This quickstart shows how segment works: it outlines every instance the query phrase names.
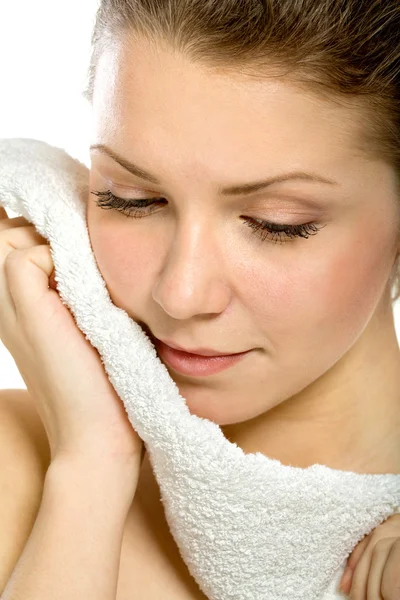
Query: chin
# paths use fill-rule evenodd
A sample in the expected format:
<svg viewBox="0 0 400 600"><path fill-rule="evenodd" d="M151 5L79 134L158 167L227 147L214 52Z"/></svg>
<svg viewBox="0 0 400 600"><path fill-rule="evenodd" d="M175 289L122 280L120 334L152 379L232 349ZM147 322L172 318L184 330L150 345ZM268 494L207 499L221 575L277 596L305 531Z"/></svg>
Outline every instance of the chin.
<svg viewBox="0 0 400 600"><path fill-rule="evenodd" d="M180 395L184 398L190 414L209 420L222 427L246 421L254 416L248 414L248 406L239 406L234 410L232 400L231 393L211 389L200 383L194 382L184 384L170 373L178 388Z"/></svg>

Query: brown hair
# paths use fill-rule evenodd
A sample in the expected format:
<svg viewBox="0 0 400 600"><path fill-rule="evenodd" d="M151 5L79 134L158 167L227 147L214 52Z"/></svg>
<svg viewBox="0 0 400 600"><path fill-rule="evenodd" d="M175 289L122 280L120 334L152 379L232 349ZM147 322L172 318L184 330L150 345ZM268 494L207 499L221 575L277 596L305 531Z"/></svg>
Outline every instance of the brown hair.
<svg viewBox="0 0 400 600"><path fill-rule="evenodd" d="M330 100L349 107L353 105L364 120L359 142L361 151L375 159L381 159L393 166L398 184L400 205L400 0L101 0L92 35L92 52L84 97L92 104L96 69L100 55L106 47L123 34L133 37L139 35L158 42L162 41L192 61L214 69L257 78L276 76L290 77L293 82ZM400 255L390 281L393 302L400 297Z"/></svg>

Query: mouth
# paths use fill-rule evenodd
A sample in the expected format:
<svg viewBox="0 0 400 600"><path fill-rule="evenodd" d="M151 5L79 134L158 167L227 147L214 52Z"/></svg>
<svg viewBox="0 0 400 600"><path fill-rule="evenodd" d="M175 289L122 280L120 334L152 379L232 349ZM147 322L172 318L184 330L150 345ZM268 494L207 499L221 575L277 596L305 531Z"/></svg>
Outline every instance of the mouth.
<svg viewBox="0 0 400 600"><path fill-rule="evenodd" d="M218 352L218 351L205 348L188 349L180 346L168 340L164 340L155 338L158 342L163 344L175 350L177 350L186 354L198 356L209 357L215 357L230 356L238 354L241 354L241 352L234 353Z"/></svg>
<svg viewBox="0 0 400 600"><path fill-rule="evenodd" d="M253 350L240 353L227 355L207 356L186 352L172 347L153 337L153 342L161 359L169 366L178 373L191 376L209 376L225 370L231 367L240 361Z"/></svg>

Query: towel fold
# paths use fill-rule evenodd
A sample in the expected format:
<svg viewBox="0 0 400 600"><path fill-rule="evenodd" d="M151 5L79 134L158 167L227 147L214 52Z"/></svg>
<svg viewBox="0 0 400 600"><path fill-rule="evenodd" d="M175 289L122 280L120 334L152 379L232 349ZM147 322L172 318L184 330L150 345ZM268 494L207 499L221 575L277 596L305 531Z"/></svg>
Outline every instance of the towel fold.
<svg viewBox="0 0 400 600"><path fill-rule="evenodd" d="M145 443L160 492L168 524L182 557L204 594L211 600L331 600L343 598L338 586L347 557L361 539L392 514L400 512L400 475L390 474L371 475L336 470L317 464L305 469L287 466L260 453L246 454L235 444L228 441L217 424L192 414L146 333L126 312L113 304L94 257L87 228L86 205L89 192L89 172L87 167L61 149L39 140L25 139L1 139L0 144L0 204L26 218L49 243L53 259L60 298L70 310L79 328L99 353L110 381L124 405L130 422Z"/></svg>

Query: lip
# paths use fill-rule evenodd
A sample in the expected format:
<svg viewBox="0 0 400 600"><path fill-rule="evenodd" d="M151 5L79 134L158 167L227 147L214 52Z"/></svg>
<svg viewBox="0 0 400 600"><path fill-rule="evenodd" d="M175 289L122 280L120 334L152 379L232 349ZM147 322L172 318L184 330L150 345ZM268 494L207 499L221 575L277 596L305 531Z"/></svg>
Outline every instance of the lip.
<svg viewBox="0 0 400 600"><path fill-rule="evenodd" d="M181 347L167 340L161 340L157 340L170 348L174 349L187 354L208 357L234 356L241 353L229 353L231 354L220 353L212 350L201 348L191 349L189 350Z"/></svg>
<svg viewBox="0 0 400 600"><path fill-rule="evenodd" d="M207 376L215 374L227 369L234 365L252 351L229 355L207 356L189 353L173 348L160 340L156 340L155 343L160 358L176 371L184 375L197 376Z"/></svg>

